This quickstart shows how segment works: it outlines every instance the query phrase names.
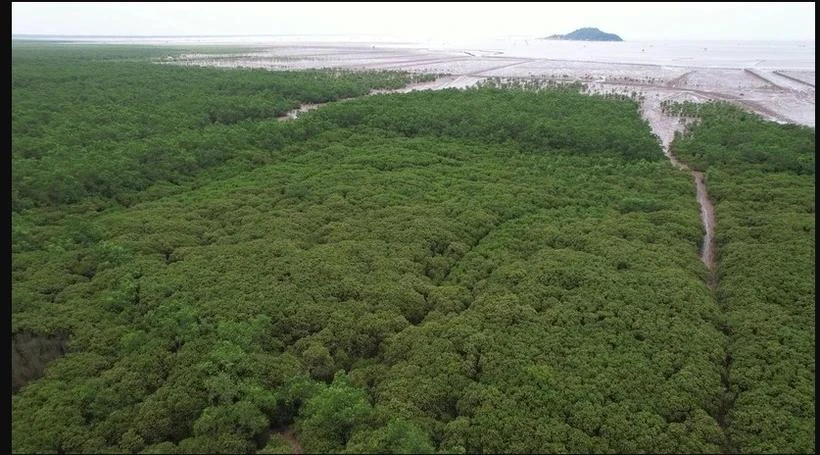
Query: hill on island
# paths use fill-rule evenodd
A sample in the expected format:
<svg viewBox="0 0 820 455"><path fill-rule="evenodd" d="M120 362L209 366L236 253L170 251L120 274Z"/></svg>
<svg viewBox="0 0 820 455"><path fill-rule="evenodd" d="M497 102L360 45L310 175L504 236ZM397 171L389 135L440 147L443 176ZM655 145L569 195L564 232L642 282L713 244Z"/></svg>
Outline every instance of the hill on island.
<svg viewBox="0 0 820 455"><path fill-rule="evenodd" d="M552 35L543 39L558 40L594 41L624 41L618 35L610 33L603 32L597 28L589 27L578 29L566 35Z"/></svg>

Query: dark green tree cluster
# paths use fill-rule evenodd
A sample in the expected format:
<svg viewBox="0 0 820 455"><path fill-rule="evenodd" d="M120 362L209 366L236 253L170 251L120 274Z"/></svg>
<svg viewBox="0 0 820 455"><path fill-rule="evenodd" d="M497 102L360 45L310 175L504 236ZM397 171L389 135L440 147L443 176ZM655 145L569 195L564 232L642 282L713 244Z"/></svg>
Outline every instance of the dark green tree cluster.
<svg viewBox="0 0 820 455"><path fill-rule="evenodd" d="M62 120L40 131L33 120L13 124L13 143L49 138L57 144L113 131L130 147L105 149L106 141L78 140L82 153L45 152L38 159L13 151L12 280L12 326L14 333L68 334L67 352L12 397L12 449L17 452L196 453L289 453L293 433L305 452L350 453L642 452L713 453L728 445L720 424L725 336L721 311L712 299L698 255L702 233L691 179L668 164L633 101L584 96L566 87L538 92L491 89L375 96L330 104L290 122L250 117L234 124L210 124L206 98L194 108L179 91L202 94L219 86L253 97L252 87L265 94L264 80L281 81L293 94L338 77L366 90L409 76L299 72L286 74L173 67L148 63L145 51L76 49L16 50L13 74L36 75L38 67L56 67L53 79L29 80L29 89L14 93L13 117L55 116ZM144 187L82 190L72 201L33 196L58 180L42 169L77 179L85 168L101 171L107 165L120 176L143 176ZM79 119L92 114L102 99L115 99L120 113L109 123L79 120L73 129L56 129L71 115L37 108L53 100L71 99L82 72L96 95L73 105ZM168 145L153 155L176 164L183 151L192 169L163 174L147 162L122 158L157 136ZM162 119L152 118L146 97L162 108ZM163 131L141 139L128 133L152 128ZM207 158L212 143L220 158ZM113 73L133 82L122 86ZM25 160L50 162L39 168Z"/></svg>
<svg viewBox="0 0 820 455"><path fill-rule="evenodd" d="M649 129L645 121L635 114L638 105L632 101L614 102L602 96L591 97L581 94L577 85L571 85L537 92L488 88L467 91L454 89L414 93L404 98L401 104L385 104L382 110L371 109L372 100L354 100L342 105L329 106L314 115L337 126L386 130L410 137L419 136L447 137L480 143L511 144L525 152L536 153L569 152L573 154L592 154L615 155L631 160L659 161L664 157L658 154L658 145L651 135L636 135L634 131Z"/></svg>
<svg viewBox="0 0 820 455"><path fill-rule="evenodd" d="M81 201L90 196L97 196L126 205L133 203L138 193L159 182L178 183L180 179L221 164L247 150L260 150L253 129L305 103L322 103L366 94L373 88L400 88L412 80L409 74L374 72L273 72L262 70L225 70L152 64L145 61L147 57L166 50L154 49L152 53L136 48L132 60L124 57L120 48L78 46L77 50L54 46L22 45L12 49L12 140L13 180L12 205L15 210ZM275 128L266 140L274 142L287 140Z"/></svg>
<svg viewBox="0 0 820 455"><path fill-rule="evenodd" d="M814 453L815 444L815 129L767 122L728 104L672 106L677 110L701 118L688 134L678 138L673 144L674 151L680 158L706 170L710 195L715 203L719 261L717 299L725 314L725 323L730 334L727 401L730 406L727 424L732 443L740 452L761 453Z"/></svg>
<svg viewBox="0 0 820 455"><path fill-rule="evenodd" d="M704 170L711 166L718 166L730 169L754 169L767 173L785 173L801 175L815 175L815 154L814 129L792 124L781 125L771 122L764 122L755 114L744 111L727 102L703 104L688 102L667 104L663 109L671 114L698 119L708 118L708 125L691 130L687 141L678 143L676 147L680 148L685 157L695 170ZM697 137L693 138L696 130Z"/></svg>

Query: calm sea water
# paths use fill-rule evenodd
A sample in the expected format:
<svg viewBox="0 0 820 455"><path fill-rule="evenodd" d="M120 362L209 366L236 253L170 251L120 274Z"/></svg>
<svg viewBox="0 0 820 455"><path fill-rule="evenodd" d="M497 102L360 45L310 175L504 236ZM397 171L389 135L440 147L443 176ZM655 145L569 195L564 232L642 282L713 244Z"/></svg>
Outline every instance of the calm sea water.
<svg viewBox="0 0 820 455"><path fill-rule="evenodd" d="M375 35L281 35L259 36L191 36L179 37L145 36L141 37L57 36L12 36L18 38L83 42L150 44L276 44L327 44L386 47L414 48L457 52L468 51L477 55L501 55L513 57L588 61L614 63L627 63L672 66L720 68L750 68L815 71L815 41L640 41L606 42L557 41L520 38L451 41L433 40L411 40Z"/></svg>

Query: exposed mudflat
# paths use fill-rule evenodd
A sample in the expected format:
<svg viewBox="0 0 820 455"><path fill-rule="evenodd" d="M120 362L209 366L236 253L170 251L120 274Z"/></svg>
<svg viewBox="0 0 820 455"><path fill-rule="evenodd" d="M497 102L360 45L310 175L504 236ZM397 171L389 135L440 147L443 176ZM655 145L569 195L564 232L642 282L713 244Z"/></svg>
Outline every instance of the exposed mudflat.
<svg viewBox="0 0 820 455"><path fill-rule="evenodd" d="M372 89L366 96L381 94L402 93L408 93L412 91L423 90L439 90L447 88L462 88L476 84L476 78L461 76L457 77L453 76L444 76L431 81L412 83L400 88L394 89ZM289 111L277 119L280 121L296 120L301 114L324 106L329 103L319 103L317 104L304 104L295 109ZM355 97L337 100L341 102L356 98Z"/></svg>
<svg viewBox="0 0 820 455"><path fill-rule="evenodd" d="M508 43L499 49L470 47L417 47L382 43L377 46L358 43L270 43L260 51L237 54L187 54L162 60L167 64L259 68L275 70L294 70L316 68L391 70L449 75L452 79L442 79L418 89L462 88L471 86L489 77L528 78L557 81L577 81L592 85L591 90L599 92L612 91L641 94L648 98L657 96L666 99L703 101L714 100L728 101L775 121L815 126L814 56L798 46L783 52L760 46L732 46L722 43L707 46L627 43L546 43L530 41Z"/></svg>
<svg viewBox="0 0 820 455"><path fill-rule="evenodd" d="M670 145L674 137L676 132L683 132L687 125L684 119L666 115L662 110L661 103L668 100L679 101L700 101L696 96L685 94L683 95L670 91L665 93L661 92L656 92L644 99L641 105L641 114L648 122L653 132L658 138L662 146L663 152L675 167L681 170L689 170L687 166L676 159L670 150Z"/></svg>
<svg viewBox="0 0 820 455"><path fill-rule="evenodd" d="M806 71L793 70L789 71L777 71L777 73L783 76L791 78L804 83L813 87L815 86L815 79L816 79L814 71Z"/></svg>

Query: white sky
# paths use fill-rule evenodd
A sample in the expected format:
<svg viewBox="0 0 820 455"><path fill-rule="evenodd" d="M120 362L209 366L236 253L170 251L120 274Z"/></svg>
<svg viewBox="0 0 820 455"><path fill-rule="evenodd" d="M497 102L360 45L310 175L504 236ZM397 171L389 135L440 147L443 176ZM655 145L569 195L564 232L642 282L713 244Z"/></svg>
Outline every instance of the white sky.
<svg viewBox="0 0 820 455"><path fill-rule="evenodd" d="M409 39L444 39L489 38L506 36L541 37L589 26L620 35L624 40L657 39L728 40L815 40L815 3L389 3L49 3L26 3L12 2L12 34L93 35L235 35L321 34L387 35Z"/></svg>

